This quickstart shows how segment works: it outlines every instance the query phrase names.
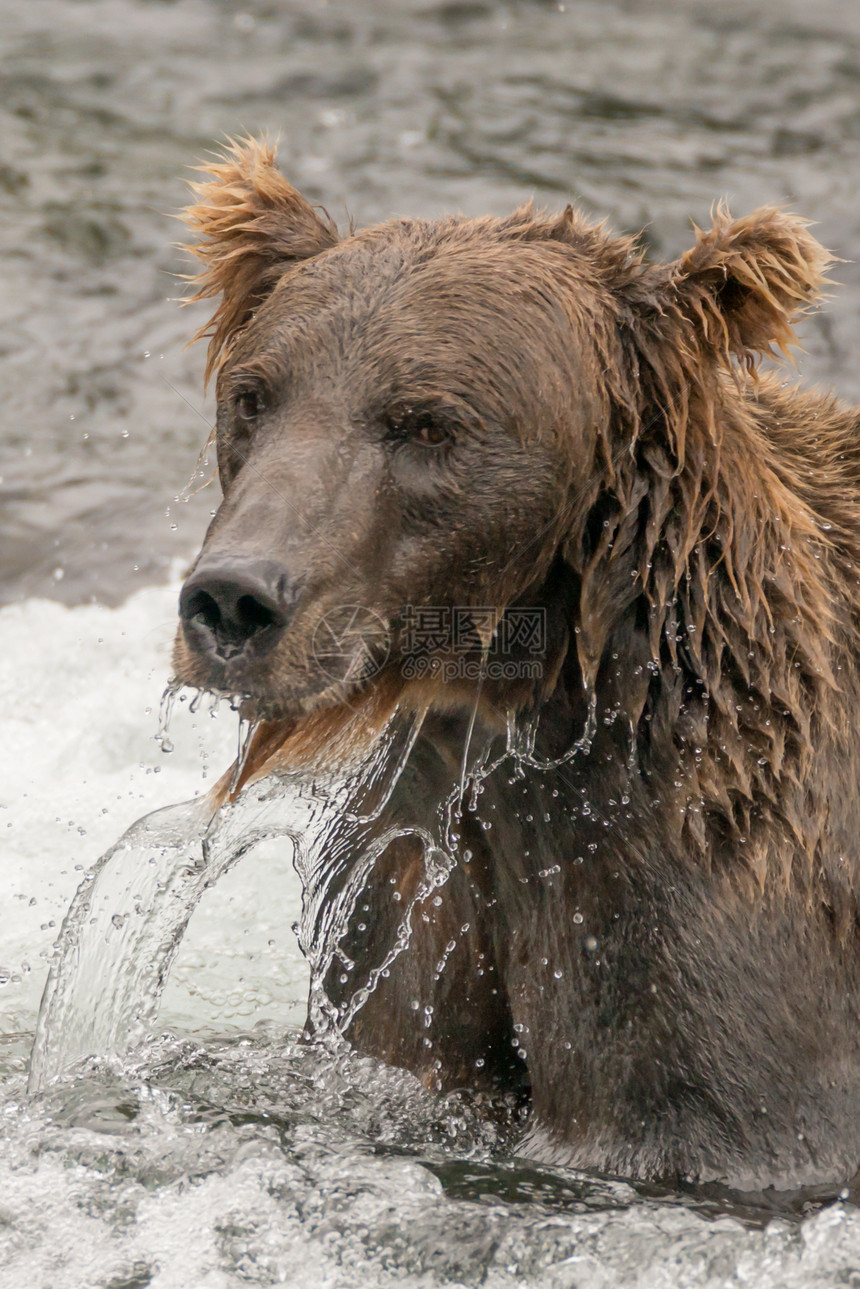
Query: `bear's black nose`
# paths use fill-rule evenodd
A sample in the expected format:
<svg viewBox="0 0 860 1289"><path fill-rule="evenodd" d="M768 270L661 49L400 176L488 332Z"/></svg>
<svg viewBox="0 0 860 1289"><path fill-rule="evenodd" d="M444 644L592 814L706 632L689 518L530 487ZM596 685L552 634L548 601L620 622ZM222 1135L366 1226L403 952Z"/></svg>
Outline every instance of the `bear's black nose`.
<svg viewBox="0 0 860 1289"><path fill-rule="evenodd" d="M291 619L295 597L295 589L286 567L274 561L206 562L199 565L183 587L180 597L180 615L188 642L197 652L214 654L227 661L243 653L253 639L256 649L264 651L273 646Z"/></svg>

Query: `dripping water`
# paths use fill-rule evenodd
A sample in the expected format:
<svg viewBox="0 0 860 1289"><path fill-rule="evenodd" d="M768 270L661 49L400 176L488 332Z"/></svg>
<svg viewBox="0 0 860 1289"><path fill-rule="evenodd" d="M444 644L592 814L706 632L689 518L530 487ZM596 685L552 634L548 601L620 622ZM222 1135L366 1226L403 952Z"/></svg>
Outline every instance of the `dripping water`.
<svg viewBox="0 0 860 1289"><path fill-rule="evenodd" d="M237 739L237 754L229 786L229 792L231 796L236 790L240 781L250 753L255 733L259 726L259 722L246 719L240 716L238 724Z"/></svg>
<svg viewBox="0 0 860 1289"><path fill-rule="evenodd" d="M169 737L169 728L177 696L184 687L181 682L171 680L166 686L161 699L159 710L157 731L155 738L163 753L169 753L173 751L173 744Z"/></svg>
<svg viewBox="0 0 860 1289"><path fill-rule="evenodd" d="M625 768L625 780L620 803L625 806L630 803L631 784L638 767L638 733L636 723L631 719L628 724L628 753Z"/></svg>

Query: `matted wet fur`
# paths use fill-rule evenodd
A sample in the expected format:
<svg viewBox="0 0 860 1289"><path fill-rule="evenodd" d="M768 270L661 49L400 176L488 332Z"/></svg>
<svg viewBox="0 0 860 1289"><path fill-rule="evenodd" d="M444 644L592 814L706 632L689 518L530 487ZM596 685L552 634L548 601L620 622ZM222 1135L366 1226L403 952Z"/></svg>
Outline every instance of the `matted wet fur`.
<svg viewBox="0 0 860 1289"><path fill-rule="evenodd" d="M790 347L795 317L818 300L830 258L799 218L769 207L735 221L723 207L678 262L649 265L632 243L568 210L553 218L526 207L503 219L396 220L343 236L282 178L269 145L245 140L210 167L186 216L201 265L195 298L215 298L207 372L218 372L218 467L225 496L184 590L174 665L181 682L247 696L245 712L262 720L244 779L284 765L342 756L369 740L396 706L430 711L379 831L444 801L459 780L466 742L504 741L506 721L537 729L532 754L486 779L477 812L464 811L455 871L414 913L411 942L355 1018L349 1036L357 1047L412 1070L433 1086L513 1090L531 1103L529 1149L542 1158L639 1178L720 1182L745 1189L847 1182L860 1164L860 965L857 918L860 835L858 701L859 412L756 370L759 356ZM423 867L414 838L390 845L370 881L328 992L342 1002L383 956ZM440 637L416 657L406 621L415 610L476 610L471 652L482 678L440 679L452 649ZM504 615L539 608L546 626L538 657L510 645L502 679L489 674L503 633L480 625L487 605ZM321 668L314 640L352 606L360 616L338 668ZM549 769L590 729L580 754Z"/></svg>

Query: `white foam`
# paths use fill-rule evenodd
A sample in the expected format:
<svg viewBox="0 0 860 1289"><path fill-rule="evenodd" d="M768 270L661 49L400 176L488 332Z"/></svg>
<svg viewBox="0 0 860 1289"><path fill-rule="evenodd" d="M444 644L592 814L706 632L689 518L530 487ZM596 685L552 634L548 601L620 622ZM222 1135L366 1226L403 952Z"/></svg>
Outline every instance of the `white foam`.
<svg viewBox="0 0 860 1289"><path fill-rule="evenodd" d="M176 622L176 585L140 591L117 610L96 606L69 608L53 602L32 600L0 609L0 699L4 713L0 751L0 980L0 1033L32 1029L47 970L47 959L70 900L86 868L136 819L156 808L206 792L235 756L237 717L224 705L214 720L205 705L196 715L177 702L170 730L174 751L166 756L155 741L159 702L170 672L170 649ZM176 963L160 1014L165 1025L248 1024L264 1017L296 1020L306 987L306 972L290 928L300 908L300 893L287 848L259 848L202 900Z"/></svg>

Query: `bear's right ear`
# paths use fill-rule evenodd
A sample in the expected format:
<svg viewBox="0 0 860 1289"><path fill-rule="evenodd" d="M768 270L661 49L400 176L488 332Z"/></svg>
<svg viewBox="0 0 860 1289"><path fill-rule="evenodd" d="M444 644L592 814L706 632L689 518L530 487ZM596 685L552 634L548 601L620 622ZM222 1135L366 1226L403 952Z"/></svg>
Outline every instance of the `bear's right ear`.
<svg viewBox="0 0 860 1289"><path fill-rule="evenodd" d="M656 273L662 280L663 304L692 324L693 334L727 364L734 358L751 371L760 357L780 350L785 354L797 342L792 323L818 301L827 282L826 271L834 258L808 230L808 221L773 207L763 207L735 221L723 203L715 209L713 226L706 230L696 229L696 244L674 264L658 267Z"/></svg>
<svg viewBox="0 0 860 1289"><path fill-rule="evenodd" d="M211 320L193 338L210 337L205 375L207 382L228 346L253 315L290 263L312 257L338 242L337 229L324 211L322 217L286 180L276 166L276 151L269 143L249 138L236 142L231 140L221 162L199 167L212 178L190 185L198 199L179 216L201 240L184 247L203 263L201 271L187 278L198 288L186 302L221 296L221 301Z"/></svg>

